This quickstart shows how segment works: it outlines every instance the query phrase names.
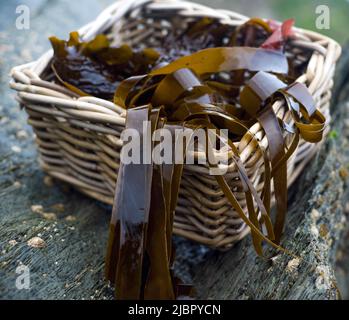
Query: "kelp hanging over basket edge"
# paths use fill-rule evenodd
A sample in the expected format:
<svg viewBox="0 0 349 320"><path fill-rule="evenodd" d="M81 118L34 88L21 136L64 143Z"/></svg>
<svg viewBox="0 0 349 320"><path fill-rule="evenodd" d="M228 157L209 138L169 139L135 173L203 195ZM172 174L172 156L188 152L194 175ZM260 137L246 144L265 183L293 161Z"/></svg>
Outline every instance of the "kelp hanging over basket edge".
<svg viewBox="0 0 349 320"><path fill-rule="evenodd" d="M300 137L309 142L317 142L321 140L326 123L324 116L315 107L311 96L304 85L297 83L288 84L280 80L288 70L280 68L280 63L262 64L256 57L270 54L270 56L279 57L275 52L252 48L231 47L208 49L180 59L162 68L157 69L146 76L135 77L125 80L118 88L115 95L115 102L127 108L130 112L141 105L148 105L150 110L161 110L162 118L168 125L181 123L185 127L191 127L200 123L200 127L217 129L222 122L236 134L236 128L246 128L241 140L248 135L260 149L263 154L265 170L265 178L263 192L259 195L248 176L233 141L228 142L234 154L232 158L236 166L245 195L248 212L244 211L223 176L217 174L216 179L227 199L243 221L250 227L254 246L258 255L263 255L262 242L265 241L277 248L283 250L279 245L287 209L287 160L295 150ZM269 144L269 153L260 147L259 142L241 120L228 112L223 98L219 104L214 104L219 94L210 88L199 76L222 71L242 70L255 73L245 85L240 96L241 106L254 122L259 122L265 131ZM290 111L294 122L293 126L278 119L271 105L277 100L283 100ZM158 290L149 295L127 296L128 287L122 290L117 286L116 293L118 297L165 299L173 298L172 294L162 294ZM273 226L270 215L270 184L273 179L277 213ZM294 136L291 144L286 146L282 130L290 131ZM238 59L229 60L237 51L241 54L246 50L242 64ZM143 293L153 281L145 276L145 283L140 284ZM165 228L152 230L159 235L169 231ZM161 260L154 260L148 255L150 266ZM135 250L147 252L148 248L138 246ZM117 254L121 259L126 252L120 250ZM131 186L132 181L123 176L123 180ZM153 242L150 248L156 251L157 242ZM133 280L124 274L125 283ZM180 177L174 181L179 188ZM168 220L174 215L174 205ZM170 269L168 269L166 280L170 278ZM113 237L121 235L112 231ZM110 239L110 249L115 239ZM121 197L116 197L116 203L120 202ZM263 231L263 224L267 232L266 236ZM162 187L158 187L156 193L160 192ZM161 217L166 217L164 209ZM178 188L174 196L178 196ZM159 274L157 280L162 279ZM164 257L167 262L169 257ZM144 225L149 221L143 221ZM112 261L118 265L118 261ZM251 69L243 68L247 66Z"/></svg>

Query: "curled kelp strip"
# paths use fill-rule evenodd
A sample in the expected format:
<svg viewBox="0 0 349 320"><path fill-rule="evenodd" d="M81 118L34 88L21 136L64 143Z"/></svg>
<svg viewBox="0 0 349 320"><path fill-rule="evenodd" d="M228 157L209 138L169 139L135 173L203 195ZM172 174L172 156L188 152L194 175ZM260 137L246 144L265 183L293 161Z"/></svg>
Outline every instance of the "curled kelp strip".
<svg viewBox="0 0 349 320"><path fill-rule="evenodd" d="M213 129L228 128L230 133L228 143L233 153L232 159L237 169L247 205L247 213L243 210L223 175L217 175L216 180L232 206L246 224L250 227L254 246L258 255L263 255L262 244L264 240L278 249L287 211L287 160L296 148L300 137L310 142L317 142L321 140L326 124L324 116L316 109L312 98L305 86L299 83L289 83L287 59L281 52L249 47L224 47L207 49L179 59L167 65L155 69L147 75L133 77L122 82L116 92L114 99L116 103L128 109L131 114L141 105L148 106L149 111L161 110L159 123L166 123L166 127L180 124L185 127ZM157 298L170 299L175 296L175 284L171 275L170 240L173 219L183 167L178 167L175 175L173 171L176 164L164 170L159 166L153 166L153 178L150 199L158 204L150 210L149 218L140 221L139 225L147 226L147 246L134 248L138 252L143 249L143 255L134 255L139 261L134 265L139 265L146 255L147 265L143 272L143 282L136 280L141 290L132 298ZM265 169L263 190L260 195L255 189L239 156L239 151L233 143L248 138L253 140L263 155ZM222 72L232 72L238 70L243 73L237 85L243 86L238 105L227 104L225 99L220 93L223 89L216 83L212 84L210 77ZM293 119L293 124L285 123L277 117L272 107L276 100L282 100L289 109ZM249 125L259 122L265 131L269 147L268 152L259 146L259 142L248 129ZM120 244L120 238L129 227L127 223L112 231L109 245L112 249L115 242ZM274 184L277 215L273 225L270 215L271 191L271 180ZM117 261L117 274L121 283L129 283L135 280L128 272L122 273L122 265ZM117 284L116 291L118 297L129 297L130 289ZM118 179L132 189L133 180L122 174ZM113 217L123 216L118 212L119 202L128 200L117 196ZM133 256L131 252L123 250L122 243L117 251L118 259L126 254ZM294 135L290 145L285 145L284 131ZM109 264L109 279L113 278L115 261ZM237 115L241 107L245 114L242 121ZM250 75L250 80L243 82L247 71ZM209 145L208 153L213 151L214 145ZM109 256L115 254L109 249ZM175 191L169 186L175 185Z"/></svg>

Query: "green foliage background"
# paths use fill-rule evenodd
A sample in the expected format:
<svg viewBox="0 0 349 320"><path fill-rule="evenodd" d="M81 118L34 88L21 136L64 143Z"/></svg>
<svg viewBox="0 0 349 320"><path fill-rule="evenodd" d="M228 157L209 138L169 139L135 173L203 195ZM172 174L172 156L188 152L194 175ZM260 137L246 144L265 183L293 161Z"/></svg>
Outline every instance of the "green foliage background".
<svg viewBox="0 0 349 320"><path fill-rule="evenodd" d="M331 20L330 21L331 26L329 30L318 30L318 31L331 37L342 43L349 40L349 0L290 0L282 1L274 0L269 0L271 8L280 19L285 19L289 17L295 17L297 25L309 29L316 30L315 23L315 8L319 5L327 5L330 9Z"/></svg>
<svg viewBox="0 0 349 320"><path fill-rule="evenodd" d="M215 8L225 8L239 12L249 16L259 16L263 18L272 18L276 20L284 20L288 18L296 18L296 26L313 30L329 36L343 44L349 40L349 0L192 0L200 3L208 5ZM318 5L327 5L330 9L330 30L316 30L315 22L318 15L317 15L315 10Z"/></svg>

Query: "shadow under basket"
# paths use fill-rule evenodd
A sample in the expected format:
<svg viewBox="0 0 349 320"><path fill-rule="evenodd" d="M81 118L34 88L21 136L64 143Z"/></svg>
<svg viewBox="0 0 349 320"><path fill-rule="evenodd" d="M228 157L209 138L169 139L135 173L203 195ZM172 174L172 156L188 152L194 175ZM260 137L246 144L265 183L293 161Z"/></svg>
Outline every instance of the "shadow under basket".
<svg viewBox="0 0 349 320"><path fill-rule="evenodd" d="M39 151L41 165L44 171L54 178L67 182L83 193L104 203L113 204L122 143L120 136L125 124L125 110L111 102L92 97L78 97L62 85L49 81L46 74L53 54L52 49L34 62L16 67L12 71L11 87L18 91L17 99L29 115L28 121L34 130ZM166 0L159 1L123 0L117 2L107 9L92 22L80 29L79 33L83 40L91 40L98 34L103 33L109 36L115 45L126 43L132 46L159 47L172 29L185 30L189 24L205 17L210 18L233 29L247 21L247 17L230 11L212 9L195 3ZM227 249L248 234L250 230L234 210L205 165L185 165L174 222L174 234L179 235L214 248ZM304 71L298 76L296 81L305 84L312 95L318 109L330 120L329 108L336 62L340 55L341 50L339 45L329 38L311 31L294 28L294 37L289 42L286 49L287 56L296 65L302 65ZM264 161L262 153L257 149L254 141L246 138L235 144L250 178L259 195L263 188ZM288 185L290 186L322 144L311 144L301 139L296 151L288 161ZM240 184L235 164L231 160L226 178L231 189L236 191ZM268 150L268 142L261 125L257 123L249 129L258 139L262 147ZM288 110L281 101L275 101L273 108L278 117L286 121L291 118ZM235 191L235 195L246 212L246 203L244 193Z"/></svg>

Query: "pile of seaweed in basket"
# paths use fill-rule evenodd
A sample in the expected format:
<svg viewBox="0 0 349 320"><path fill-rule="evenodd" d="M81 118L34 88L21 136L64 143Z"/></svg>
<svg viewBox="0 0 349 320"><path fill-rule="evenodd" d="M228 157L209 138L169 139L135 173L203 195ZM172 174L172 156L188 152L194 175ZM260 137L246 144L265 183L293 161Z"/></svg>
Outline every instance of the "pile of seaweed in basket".
<svg viewBox="0 0 349 320"><path fill-rule="evenodd" d="M164 39L162 46L155 48L132 48L126 44L117 47L112 45L106 36L101 34L87 42L82 41L76 32L71 33L69 41L60 40L54 37L50 39L55 52L51 65L55 80L81 96L90 95L111 101L127 110L126 127L141 131L143 121L151 121L151 131L161 128L171 129L180 127L214 129L224 128L229 130L228 144L231 149L249 212L243 210L223 175L214 176L221 189L233 208L250 228L254 248L259 255L263 255L262 243L266 242L278 249L284 225L287 208L287 160L295 150L301 137L308 142L316 143L322 139L326 119L316 108L311 95L303 84L295 82L296 77L304 71L305 65L299 64L295 65L285 52L292 36L293 20L288 20L281 24L254 18L239 27L225 26L207 18L192 22L184 33L175 31ZM172 265L175 256L172 241L172 228L184 164L120 164L115 199L110 228L110 232L106 263L106 276L115 286L116 297L120 299L173 299L190 294L190 286L182 284L173 274ZM264 185L262 193L258 193L249 178L235 143L248 133L251 126L257 122L262 126L268 140L269 150L262 149L257 138L251 133L248 137L255 142L257 151L264 155ZM277 100L282 100L292 116L292 123L286 123L275 115L272 105ZM276 214L271 219L271 182L274 186ZM286 145L285 133L291 134L293 140Z"/></svg>

